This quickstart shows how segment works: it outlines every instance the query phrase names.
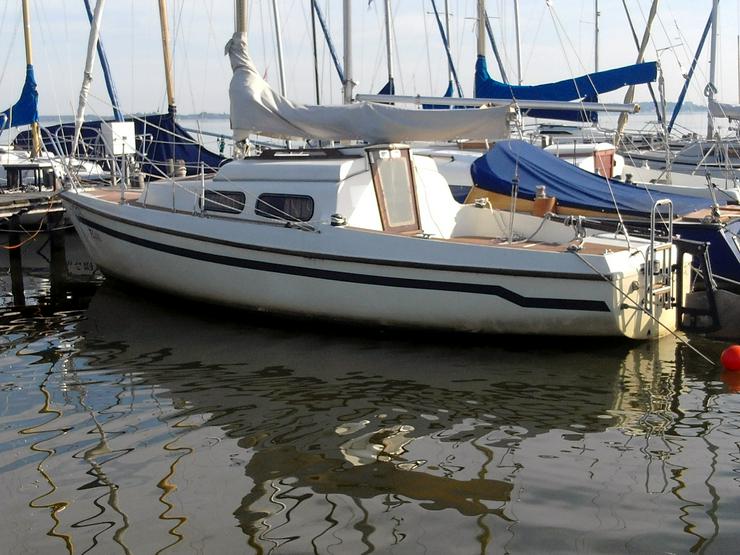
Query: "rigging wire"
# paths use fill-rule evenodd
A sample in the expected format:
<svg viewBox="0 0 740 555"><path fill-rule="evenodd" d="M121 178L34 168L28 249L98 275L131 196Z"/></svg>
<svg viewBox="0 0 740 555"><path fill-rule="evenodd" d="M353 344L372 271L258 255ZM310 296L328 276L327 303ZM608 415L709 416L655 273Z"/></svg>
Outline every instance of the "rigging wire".
<svg viewBox="0 0 740 555"><path fill-rule="evenodd" d="M0 76L0 82L5 82L6 72L11 58L14 52L13 46L15 45L17 37L18 31L22 24L20 18L16 18L16 24L12 26L12 32L9 45L7 49L7 54L5 58ZM4 29L8 7L7 2L3 8L2 19L0 22L0 29Z"/></svg>
<svg viewBox="0 0 740 555"><path fill-rule="evenodd" d="M607 282L616 290L623 295L624 299L634 306L634 308L643 312L665 330L669 332L672 336L685 345L713 366L717 366L711 359L681 337L652 314L652 312L635 301L623 290L610 279L596 268L583 256L576 250L571 250L578 258Z"/></svg>
<svg viewBox="0 0 740 555"><path fill-rule="evenodd" d="M539 36L544 20L545 14L545 10L541 10L539 19L532 39L536 42ZM523 75L527 73L528 67L533 58L535 53L535 49L533 47L530 51L529 56L526 60L523 69Z"/></svg>

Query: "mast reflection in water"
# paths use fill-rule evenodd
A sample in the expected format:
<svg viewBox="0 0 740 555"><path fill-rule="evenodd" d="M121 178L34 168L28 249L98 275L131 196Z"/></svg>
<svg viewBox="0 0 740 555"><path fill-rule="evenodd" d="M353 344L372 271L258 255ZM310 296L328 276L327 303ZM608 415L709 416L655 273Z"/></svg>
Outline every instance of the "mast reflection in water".
<svg viewBox="0 0 740 555"><path fill-rule="evenodd" d="M61 275L43 274L46 244L40 239L24 247L23 297L4 262L0 355L0 478L4 502L0 531L6 552L166 552L349 553L378 552L423 553L520 552L524 553L731 552L738 541L738 399L716 370L670 339L644 344L559 339L537 345L526 338L403 335L360 328L346 331L305 322L297 325L256 315L208 310L179 301L166 303L122 286L103 284L74 269L88 268L71 235L67 237L66 262L53 264ZM722 344L696 340L692 342L717 360Z"/></svg>

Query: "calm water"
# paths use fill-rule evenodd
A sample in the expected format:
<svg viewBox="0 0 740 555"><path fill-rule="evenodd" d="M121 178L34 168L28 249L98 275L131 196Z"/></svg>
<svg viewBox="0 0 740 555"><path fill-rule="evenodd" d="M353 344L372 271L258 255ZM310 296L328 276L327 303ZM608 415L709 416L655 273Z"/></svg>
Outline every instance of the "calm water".
<svg viewBox="0 0 740 555"><path fill-rule="evenodd" d="M42 236L23 249L23 282L12 283L7 252L0 254L2 293L0 304L0 484L2 553L642 553L736 553L740 529L740 386L673 339L649 343L568 339L552 340L416 335L298 325L153 298L123 285L100 282L74 235L66 236L66 251L53 251ZM716 361L726 344L691 338L691 343Z"/></svg>

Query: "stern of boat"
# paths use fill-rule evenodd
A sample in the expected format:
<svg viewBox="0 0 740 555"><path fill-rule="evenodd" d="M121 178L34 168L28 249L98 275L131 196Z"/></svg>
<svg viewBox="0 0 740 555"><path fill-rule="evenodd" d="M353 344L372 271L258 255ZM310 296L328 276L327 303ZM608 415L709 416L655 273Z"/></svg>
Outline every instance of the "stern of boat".
<svg viewBox="0 0 740 555"><path fill-rule="evenodd" d="M658 243L635 250L631 258L637 263L634 271L614 277L615 301L614 306L618 307L617 317L618 325L626 337L634 339L656 339L675 332L679 327L679 307L685 305L687 293L690 289L692 274L692 259L690 255L679 258L676 246L672 243Z"/></svg>

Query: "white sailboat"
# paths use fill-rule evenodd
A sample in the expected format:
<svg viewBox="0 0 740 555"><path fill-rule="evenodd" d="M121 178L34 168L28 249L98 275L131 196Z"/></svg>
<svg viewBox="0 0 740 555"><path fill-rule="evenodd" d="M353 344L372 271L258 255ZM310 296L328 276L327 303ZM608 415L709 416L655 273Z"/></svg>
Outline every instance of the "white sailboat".
<svg viewBox="0 0 740 555"><path fill-rule="evenodd" d="M48 215L63 210L56 194L61 189L60 182L73 173L78 179L97 180L104 177L104 172L98 164L65 156L58 156L42 149L38 119L38 95L33 64L29 0L24 0L21 4L24 33L24 43L26 67L26 77L20 97L9 109L0 112L0 132L13 128L29 126L31 138L28 149L16 148L9 144L0 147L0 225L35 224L42 222Z"/></svg>
<svg viewBox="0 0 740 555"><path fill-rule="evenodd" d="M670 244L633 240L612 234L584 237L578 229L526 215L504 215L483 204L459 205L430 157L416 155L399 140L448 140L460 137L485 139L508 119L508 108L430 112L364 104L333 107L296 105L272 91L256 71L248 55L244 19L237 16L237 32L227 46L234 72L230 88L232 128L238 141L257 131L279 137L366 138L377 144L305 151L275 151L225 164L213 180L175 180L149 183L142 191L67 190L62 194L66 207L90 255L103 272L138 285L202 301L303 317L368 324L498 333L621 336L653 339L675 329L677 288L675 251ZM679 261L679 278L688 275L689 260Z"/></svg>

